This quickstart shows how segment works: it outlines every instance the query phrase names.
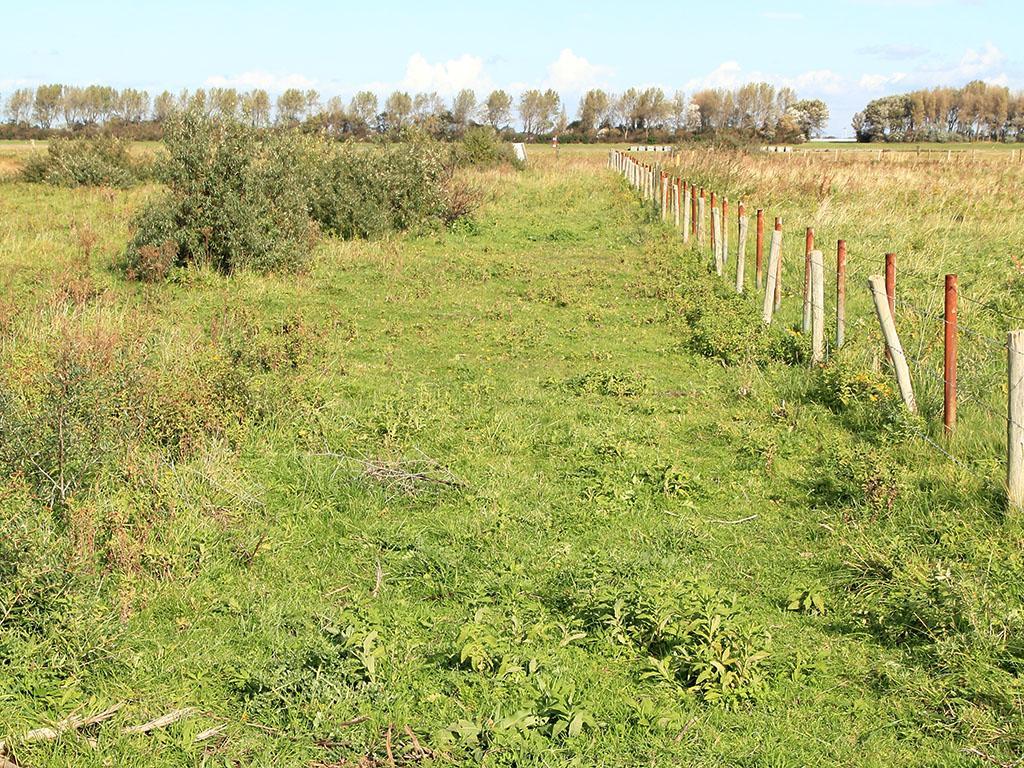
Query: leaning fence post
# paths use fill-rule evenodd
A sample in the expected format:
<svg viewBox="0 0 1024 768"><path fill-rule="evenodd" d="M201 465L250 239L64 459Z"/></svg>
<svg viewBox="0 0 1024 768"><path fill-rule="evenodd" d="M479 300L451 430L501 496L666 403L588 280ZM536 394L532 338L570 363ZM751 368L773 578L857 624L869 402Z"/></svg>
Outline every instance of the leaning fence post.
<svg viewBox="0 0 1024 768"><path fill-rule="evenodd" d="M944 306L944 377L943 422L945 434L949 435L955 430L957 413L957 374L958 340L958 275L948 273L945 277Z"/></svg>
<svg viewBox="0 0 1024 768"><path fill-rule="evenodd" d="M766 284L766 289L764 293L763 314L763 321L765 325L769 325L772 319L775 303L775 298L773 288L777 283L777 274L780 262L781 252L781 230L777 229L772 232L769 254Z"/></svg>
<svg viewBox="0 0 1024 768"><path fill-rule="evenodd" d="M838 240L837 245L837 274L836 319L836 349L840 348L844 345L845 337L846 263L847 252L845 240Z"/></svg>
<svg viewBox="0 0 1024 768"><path fill-rule="evenodd" d="M824 274L823 255L820 250L813 250L810 255L810 274L811 286L810 295L812 307L812 321L811 325L812 345L812 351L811 360L812 364L820 364L824 359Z"/></svg>
<svg viewBox="0 0 1024 768"><path fill-rule="evenodd" d="M755 255L755 286L758 292L762 289L763 281L763 256L764 234L764 213L763 209L757 209L756 214L756 232Z"/></svg>
<svg viewBox="0 0 1024 768"><path fill-rule="evenodd" d="M1007 490L1009 506L1013 510L1024 508L1024 429L1021 425L1024 418L1024 330L1015 330L1008 333L1008 362L1007 366L1008 374L1007 457Z"/></svg>
<svg viewBox="0 0 1024 768"><path fill-rule="evenodd" d="M745 259L746 243L748 232L748 218L745 214L745 207L741 201L738 205L738 232L737 255L736 278L736 292L742 294L744 290L745 270Z"/></svg>
<svg viewBox="0 0 1024 768"><path fill-rule="evenodd" d="M814 229L807 226L805 236L805 273L803 299L802 332L807 334L811 329L812 312L811 291L811 254L814 249Z"/></svg>
<svg viewBox="0 0 1024 768"><path fill-rule="evenodd" d="M891 310L886 295L884 277L876 274L868 279L877 315L885 340L886 348L890 352L896 375L897 383L901 396L907 408L914 414L917 410L913 392L908 364L899 339Z"/></svg>

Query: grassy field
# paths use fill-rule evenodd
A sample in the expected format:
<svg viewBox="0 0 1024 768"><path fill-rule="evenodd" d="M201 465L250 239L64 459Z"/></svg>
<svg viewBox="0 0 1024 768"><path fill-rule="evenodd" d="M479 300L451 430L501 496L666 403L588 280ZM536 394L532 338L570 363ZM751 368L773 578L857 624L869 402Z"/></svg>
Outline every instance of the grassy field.
<svg viewBox="0 0 1024 768"><path fill-rule="evenodd" d="M484 200L475 217L448 231L366 242L324 241L307 274L271 276L184 271L166 285L130 284L116 268L132 213L155 190L68 190L9 182L0 185L0 356L3 386L47 395L64 381L59 359L85 369L81 407L120 402L123 380L141 381L142 411L162 435L122 458L120 477L94 479L54 513L23 476L0 482L1 576L23 564L0 606L0 733L22 766L727 765L974 766L1012 763L1024 745L1022 524L1002 511L999 421L964 405L964 430L949 448L962 466L950 463L914 433L934 434L934 391L921 393L930 422L907 420L895 405L864 291L851 287L849 349L822 372L800 363L796 300L786 299L782 330L758 332L751 299L736 297L604 165L607 148L532 148L527 171L466 172ZM802 225L815 225L823 244L847 236L852 270L869 271L887 249L898 251L907 300L933 309L944 270L959 269L965 294L1024 317L1024 297L1012 256L1024 253L1021 168L864 169L858 161L793 165L782 158L691 152L682 157L687 177L785 217L787 265L802 263ZM965 389L999 408L1000 353L965 343ZM111 719L55 741L22 743L29 729L124 703ZM925 319L911 326L901 305L903 323L931 366L940 326ZM964 323L997 338L1007 319L965 306ZM121 730L185 706L191 715L145 736ZM94 450L81 432L82 467Z"/></svg>

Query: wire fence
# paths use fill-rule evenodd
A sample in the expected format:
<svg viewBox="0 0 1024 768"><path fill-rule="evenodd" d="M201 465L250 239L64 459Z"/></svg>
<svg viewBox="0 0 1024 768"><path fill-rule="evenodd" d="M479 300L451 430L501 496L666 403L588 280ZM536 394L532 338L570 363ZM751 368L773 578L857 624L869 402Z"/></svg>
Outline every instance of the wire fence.
<svg viewBox="0 0 1024 768"><path fill-rule="evenodd" d="M1024 326L1024 317L1001 309L991 298L961 291L957 275L945 275L941 288L912 271L900 276L901 291L897 293L895 255L887 254L879 272L846 260L846 241L837 242L833 313L826 314L822 252L814 247L814 229L806 228L803 280L799 332L810 336L812 364L822 364L846 343L846 286L869 286L882 339L872 338L869 342L885 354L906 408L919 411L915 390L928 393L929 403L937 402L936 387L941 395L942 437L934 438L912 421L909 428L929 449L963 470L969 463L955 453L951 438L958 430L958 405L1006 427L1006 491L1010 506L1024 509L1024 332L1011 329ZM783 259L781 218L772 220L763 209L756 209L756 230L742 201L732 207L726 198L624 152L614 149L608 156L608 166L622 175L644 200L652 204L662 221L680 230L683 242L695 241L700 253L708 249L716 273L763 305L763 323L779 322L783 306L782 280L792 281L792 267ZM1012 330L1001 340L964 322L965 316L982 316ZM748 280L751 231L756 231L754 252L754 290L748 290ZM1004 394L1007 404L1005 412L991 404L992 395ZM990 377L984 380L978 371L997 372L1006 388ZM736 239L730 245L731 213L735 216ZM908 287L925 300L912 301L906 294ZM941 366L935 366L934 355L941 350ZM972 373L966 385L959 373ZM960 347L961 334L971 342Z"/></svg>

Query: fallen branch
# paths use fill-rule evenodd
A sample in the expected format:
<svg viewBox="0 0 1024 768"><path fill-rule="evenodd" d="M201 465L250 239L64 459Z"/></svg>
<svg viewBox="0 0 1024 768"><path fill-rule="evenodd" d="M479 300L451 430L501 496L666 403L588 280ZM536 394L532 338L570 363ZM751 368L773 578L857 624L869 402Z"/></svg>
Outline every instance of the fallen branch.
<svg viewBox="0 0 1024 768"><path fill-rule="evenodd" d="M122 732L126 734L144 734L154 730L168 726L190 715L195 711L194 708L188 707L175 710L142 724L123 728Z"/></svg>

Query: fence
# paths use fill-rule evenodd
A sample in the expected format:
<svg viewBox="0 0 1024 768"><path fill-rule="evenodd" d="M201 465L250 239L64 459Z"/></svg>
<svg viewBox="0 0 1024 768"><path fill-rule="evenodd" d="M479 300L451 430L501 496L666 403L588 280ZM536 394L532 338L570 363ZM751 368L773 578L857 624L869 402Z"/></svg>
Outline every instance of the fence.
<svg viewBox="0 0 1024 768"><path fill-rule="evenodd" d="M881 273L873 274L848 268L846 240L836 241L834 309L835 334L831 350L843 347L846 342L846 290L849 277L861 279L869 291L887 359L894 375L901 400L909 412L918 413L915 384L930 378L942 386L942 431L949 438L957 428L958 383L959 339L961 334L1006 356L1007 411L1000 416L979 397L968 398L972 405L1006 421L1006 490L1009 507L1024 510L1024 330L1009 330L1005 343L977 332L960 322L959 305L962 299L998 313L1010 321L1024 323L1024 319L999 311L982 300L962 295L957 274L945 274L942 286L943 306L941 316L897 296L896 255L886 252ZM643 199L653 204L662 221L680 230L683 243L695 241L698 249L707 249L717 275L727 279L739 295L747 292L747 253L751 222L744 202L736 204L735 278L729 277L729 200L617 149L609 153L608 166L625 177ZM813 228L804 228L804 251L801 332L810 336L810 362L818 366L827 360L830 350L826 337L825 261L823 252L816 247ZM765 210L757 208L754 223L754 296L760 295L763 324L771 325L781 308L783 295L783 221L775 217L765 261ZM904 348L897 325L897 306L918 316L922 322L942 322L943 363L941 375L930 370ZM918 436L956 465L963 466L944 446L931 439L924 431L916 430Z"/></svg>

